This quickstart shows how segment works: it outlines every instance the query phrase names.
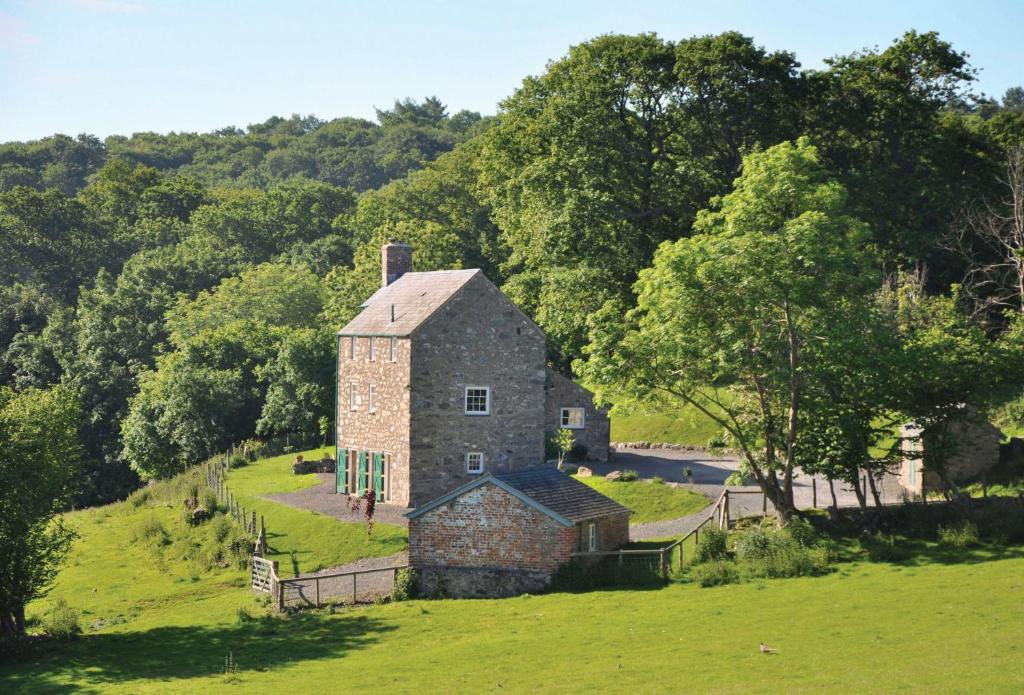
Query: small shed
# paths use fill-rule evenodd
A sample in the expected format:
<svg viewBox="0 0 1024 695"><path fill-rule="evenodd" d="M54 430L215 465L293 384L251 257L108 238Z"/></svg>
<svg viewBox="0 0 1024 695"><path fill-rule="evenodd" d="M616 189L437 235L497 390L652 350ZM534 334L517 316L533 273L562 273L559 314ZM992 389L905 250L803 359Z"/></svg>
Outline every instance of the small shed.
<svg viewBox="0 0 1024 695"><path fill-rule="evenodd" d="M937 451L945 449L946 469L951 480L959 484L977 480L1000 462L1000 444L1004 437L1003 433L982 415L973 409L964 406L964 417L952 423L942 432L937 432L910 424L904 425L901 430L903 456L899 473L899 483L909 493L919 497L943 489L938 474L930 470L929 459Z"/></svg>
<svg viewBox="0 0 1024 695"><path fill-rule="evenodd" d="M564 473L548 466L500 474L486 474L408 513L410 566L417 570L420 591L426 595L442 595L452 597L498 597L540 592L548 588L557 569L571 560L571 553L614 550L628 542L630 510Z"/></svg>

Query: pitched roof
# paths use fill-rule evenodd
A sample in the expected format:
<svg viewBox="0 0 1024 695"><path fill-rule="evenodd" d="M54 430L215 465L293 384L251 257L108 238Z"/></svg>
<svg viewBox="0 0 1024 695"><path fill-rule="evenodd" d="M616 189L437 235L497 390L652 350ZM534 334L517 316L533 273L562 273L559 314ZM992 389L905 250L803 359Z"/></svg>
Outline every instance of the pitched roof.
<svg viewBox="0 0 1024 695"><path fill-rule="evenodd" d="M488 483L496 485L565 526L614 514L632 512L630 510L570 476L550 466L494 475L489 473L429 502L406 514L408 518L413 519L458 497L469 491Z"/></svg>
<svg viewBox="0 0 1024 695"><path fill-rule="evenodd" d="M499 473L495 477L513 487L545 507L575 522L579 522L615 514L632 512L629 509L567 474L552 467L539 467L506 473Z"/></svg>
<svg viewBox="0 0 1024 695"><path fill-rule="evenodd" d="M405 336L411 333L461 289L471 279L481 271L476 269L406 273L397 280L375 292L363 305L363 311L339 331L339 335L366 335ZM392 307L394 307L394 319L392 322Z"/></svg>

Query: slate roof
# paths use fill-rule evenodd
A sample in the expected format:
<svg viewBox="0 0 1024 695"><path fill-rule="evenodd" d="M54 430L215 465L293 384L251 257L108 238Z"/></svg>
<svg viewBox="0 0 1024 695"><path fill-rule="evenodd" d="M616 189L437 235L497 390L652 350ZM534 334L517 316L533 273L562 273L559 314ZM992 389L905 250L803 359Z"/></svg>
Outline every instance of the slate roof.
<svg viewBox="0 0 1024 695"><path fill-rule="evenodd" d="M539 467L512 472L495 474L496 478L508 484L543 506L576 523L610 515L632 511L567 474L552 467Z"/></svg>
<svg viewBox="0 0 1024 695"><path fill-rule="evenodd" d="M551 467L541 467L499 474L488 473L428 502L405 515L412 519L453 500L469 491L488 483L494 484L517 497L527 504L550 516L565 526L610 515L631 512L630 510L568 475Z"/></svg>
<svg viewBox="0 0 1024 695"><path fill-rule="evenodd" d="M337 333L344 336L408 336L430 316L442 306L475 276L482 271L476 269L464 269L427 272L412 272L406 273L386 287L382 287L363 303L363 311ZM394 309L394 321L392 321L392 305Z"/></svg>

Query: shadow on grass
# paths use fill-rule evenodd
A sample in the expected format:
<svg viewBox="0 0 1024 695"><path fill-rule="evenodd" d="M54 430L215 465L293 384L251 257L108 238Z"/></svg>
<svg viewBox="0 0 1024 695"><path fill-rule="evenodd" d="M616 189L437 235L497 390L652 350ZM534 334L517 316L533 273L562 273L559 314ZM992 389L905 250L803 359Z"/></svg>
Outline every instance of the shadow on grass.
<svg viewBox="0 0 1024 695"><path fill-rule="evenodd" d="M868 561L908 567L913 567L937 564L949 565L966 564L976 564L993 561L1024 558L1024 546L1016 545L1005 545L983 542L971 547L957 548L919 539L897 538L892 545L870 537L858 542L854 541L840 551L840 559L848 561Z"/></svg>
<svg viewBox="0 0 1024 695"><path fill-rule="evenodd" d="M159 627L147 631L90 635L70 644L44 644L12 661L0 661L0 689L4 692L103 692L107 685L139 680L171 681L197 677L224 676L226 658L231 654L239 680L246 681L246 675L301 662L343 657L346 653L372 645L396 627L365 615L350 613L331 617L323 615L299 614L281 618L269 616L226 626L183 626Z"/></svg>

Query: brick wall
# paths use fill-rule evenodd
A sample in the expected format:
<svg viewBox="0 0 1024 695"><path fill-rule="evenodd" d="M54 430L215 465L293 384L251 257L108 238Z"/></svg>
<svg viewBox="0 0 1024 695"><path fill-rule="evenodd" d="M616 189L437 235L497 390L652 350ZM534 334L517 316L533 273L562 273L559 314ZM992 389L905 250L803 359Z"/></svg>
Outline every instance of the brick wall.
<svg viewBox="0 0 1024 695"><path fill-rule="evenodd" d="M411 506L422 504L475 478L466 472L466 452L483 452L486 471L500 472L536 465L543 460L544 389L545 379L545 337L538 327L482 275L477 275L419 328L412 337L411 380L410 465ZM485 386L490 388L490 415L465 415L464 403L466 386Z"/></svg>
<svg viewBox="0 0 1024 695"><path fill-rule="evenodd" d="M549 575L570 559L570 553L576 549L579 531L577 527L565 527L494 484L484 484L439 507L411 520L409 524L410 565L414 567L474 567L539 572Z"/></svg>
<svg viewBox="0 0 1024 695"><path fill-rule="evenodd" d="M589 459L603 462L608 460L610 433L610 425L606 409L597 408L594 404L592 393L558 373L548 369L546 376L545 399L545 429L549 432L557 431L561 426L561 407L583 407L585 412L583 429L572 429L574 439L586 446Z"/></svg>
<svg viewBox="0 0 1024 695"><path fill-rule="evenodd" d="M364 336L356 337L356 358L351 357L349 336L341 336L338 360L338 414L337 431L339 450L353 449L387 453L391 455L390 478L388 503L409 506L409 466L410 342L408 338L397 338L397 362L390 362L390 337L376 337L375 360L370 362L370 337ZM359 402L355 410L349 408L349 383L356 383ZM369 412L368 387L371 381L376 385L375 412Z"/></svg>

